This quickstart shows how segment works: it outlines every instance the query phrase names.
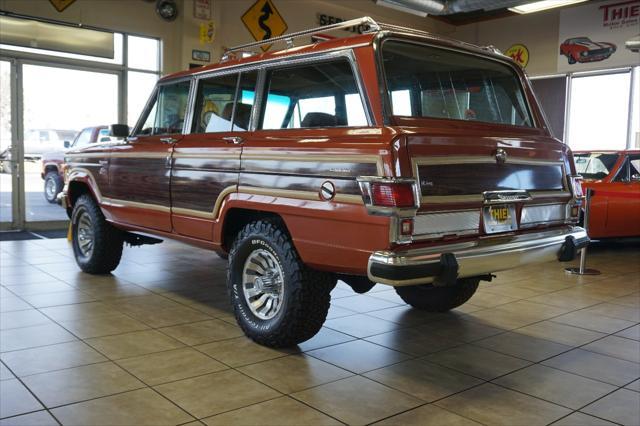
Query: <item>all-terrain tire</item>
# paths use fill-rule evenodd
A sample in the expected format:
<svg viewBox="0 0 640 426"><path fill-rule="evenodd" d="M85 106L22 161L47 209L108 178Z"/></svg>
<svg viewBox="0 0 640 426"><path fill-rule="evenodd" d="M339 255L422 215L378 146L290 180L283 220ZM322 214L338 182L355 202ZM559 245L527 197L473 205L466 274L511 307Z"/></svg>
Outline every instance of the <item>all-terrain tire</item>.
<svg viewBox="0 0 640 426"><path fill-rule="evenodd" d="M312 270L303 264L292 242L283 225L278 220L257 220L246 225L237 235L230 250L227 283L237 322L247 336L258 343L270 347L290 347L310 339L320 330L326 318L330 305L330 291L336 283L336 278L331 274ZM272 318L260 318L249 306L245 293L243 279L245 264L252 254L266 251L282 273L282 294L279 308Z"/></svg>
<svg viewBox="0 0 640 426"><path fill-rule="evenodd" d="M445 312L455 308L467 302L473 296L477 289L480 279L471 277L473 278L468 278L458 279L455 285L443 287L437 287L430 284L411 286L395 287L396 293L407 303L415 308L429 312Z"/></svg>
<svg viewBox="0 0 640 426"><path fill-rule="evenodd" d="M45 175L44 182L44 196L48 203L56 203L56 198L59 193L63 190L64 183L58 172L50 171ZM49 184L52 187L49 190Z"/></svg>
<svg viewBox="0 0 640 426"><path fill-rule="evenodd" d="M122 232L107 222L100 208L89 194L84 194L79 197L75 203L71 217L72 235L72 244L76 261L78 265L84 272L92 274L107 274L117 268L121 258L123 247L123 236ZM81 232L88 228L92 233L92 249L88 252L82 250L79 233L79 224L80 220L84 221Z"/></svg>

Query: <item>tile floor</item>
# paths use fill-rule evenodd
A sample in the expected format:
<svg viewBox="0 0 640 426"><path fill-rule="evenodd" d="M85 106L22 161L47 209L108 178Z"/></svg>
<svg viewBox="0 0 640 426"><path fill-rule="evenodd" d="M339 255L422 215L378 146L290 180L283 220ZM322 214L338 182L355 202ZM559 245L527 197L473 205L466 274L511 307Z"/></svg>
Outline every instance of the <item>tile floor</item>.
<svg viewBox="0 0 640 426"><path fill-rule="evenodd" d="M552 263L501 273L493 283L483 283L471 302L448 314L427 314L408 308L389 287L377 286L366 295L356 295L342 282L335 288L328 320L319 335L295 348L278 350L261 347L244 338L229 310L225 287L225 262L210 253L172 242L125 250L123 262L112 276L89 276L78 271L66 240L32 240L0 243L0 303L0 425L182 424L197 425L313 424L518 425L583 425L640 425L640 246L620 242L592 248L588 265L604 272L599 277L566 276L560 264Z"/></svg>

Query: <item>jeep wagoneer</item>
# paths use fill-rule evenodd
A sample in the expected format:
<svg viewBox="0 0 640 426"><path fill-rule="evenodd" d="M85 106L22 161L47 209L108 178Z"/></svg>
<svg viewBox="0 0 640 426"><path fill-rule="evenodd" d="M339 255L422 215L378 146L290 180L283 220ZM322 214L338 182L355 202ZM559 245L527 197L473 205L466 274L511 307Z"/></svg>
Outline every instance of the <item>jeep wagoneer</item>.
<svg viewBox="0 0 640 426"><path fill-rule="evenodd" d="M312 337L321 328L330 305L330 292L339 278L359 292L367 292L376 282L393 286L404 301L418 309L441 312L455 308L471 298L481 280L491 280L493 273L531 263L571 259L589 240L584 230L576 225L582 195L569 149L553 137L524 72L512 60L493 49L474 46L419 31L376 23L369 17L296 33L228 50L221 63L162 77L134 129L129 133L125 125L112 125L113 136L129 136L124 142L99 143L67 153L66 186L59 199L71 218L74 254L83 272L106 274L118 267L124 243L136 245L172 238L215 251L228 258L228 287L238 323L247 335L259 343L277 347L294 345ZM364 34L312 43L302 39L316 33L336 32L354 25L368 25ZM285 49L256 54L246 50L286 42Z"/></svg>

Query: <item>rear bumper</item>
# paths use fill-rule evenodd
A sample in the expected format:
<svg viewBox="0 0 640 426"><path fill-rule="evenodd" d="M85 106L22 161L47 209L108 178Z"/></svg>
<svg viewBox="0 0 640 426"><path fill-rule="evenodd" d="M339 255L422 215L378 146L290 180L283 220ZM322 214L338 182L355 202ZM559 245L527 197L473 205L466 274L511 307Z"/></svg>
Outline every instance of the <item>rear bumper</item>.
<svg viewBox="0 0 640 426"><path fill-rule="evenodd" d="M383 251L375 252L370 256L368 264L368 278L374 282L398 286L423 284L435 282L439 285L452 285L456 278L485 275L495 272L533 263L545 262L553 260L567 261L573 260L578 250L588 245L590 240L583 228L570 226L562 228L525 234L482 238L477 240L418 249L411 249L400 251Z"/></svg>

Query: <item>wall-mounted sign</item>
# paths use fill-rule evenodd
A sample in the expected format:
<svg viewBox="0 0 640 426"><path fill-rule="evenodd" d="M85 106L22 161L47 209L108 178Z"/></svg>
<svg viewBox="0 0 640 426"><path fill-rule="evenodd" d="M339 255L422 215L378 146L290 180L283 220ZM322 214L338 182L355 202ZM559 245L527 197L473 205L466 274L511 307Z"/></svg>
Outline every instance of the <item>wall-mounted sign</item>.
<svg viewBox="0 0 640 426"><path fill-rule="evenodd" d="M506 50L505 54L513 59L517 63L522 67L525 68L529 62L529 50L525 45L521 44L514 44Z"/></svg>
<svg viewBox="0 0 640 426"><path fill-rule="evenodd" d="M49 0L50 2L58 12L62 12L69 6L77 0Z"/></svg>
<svg viewBox="0 0 640 426"><path fill-rule="evenodd" d="M213 21L209 21L208 23L201 23L199 27L199 36L200 44L210 44L214 42L215 36L215 25Z"/></svg>
<svg viewBox="0 0 640 426"><path fill-rule="evenodd" d="M320 26L324 26L338 23L346 21L346 19L341 18L325 14L318 13L317 16L318 23ZM354 33L361 34L369 30L369 24L362 24L344 29L346 31L352 32Z"/></svg>
<svg viewBox="0 0 640 426"><path fill-rule="evenodd" d="M194 0L194 10L193 14L195 19L210 20L211 18L211 0Z"/></svg>
<svg viewBox="0 0 640 426"><path fill-rule="evenodd" d="M257 0L244 14L241 19L256 41L267 40L279 36L285 33L288 27L286 23L271 0ZM269 45L263 45L262 48L264 52L269 49Z"/></svg>
<svg viewBox="0 0 640 426"><path fill-rule="evenodd" d="M624 48L625 42L640 33L640 0L610 0L602 2L588 2L580 6L560 10L558 70L563 72L627 66L640 64L640 55Z"/></svg>
<svg viewBox="0 0 640 426"><path fill-rule="evenodd" d="M211 55L209 51L206 51L193 49L192 52L192 59L195 60L205 62L210 62L211 58Z"/></svg>

